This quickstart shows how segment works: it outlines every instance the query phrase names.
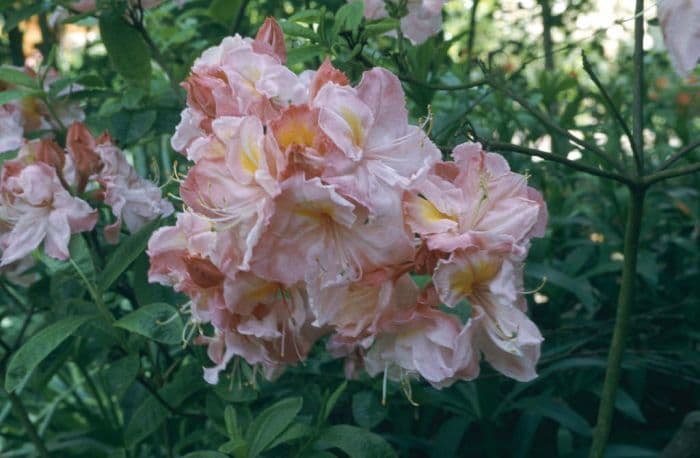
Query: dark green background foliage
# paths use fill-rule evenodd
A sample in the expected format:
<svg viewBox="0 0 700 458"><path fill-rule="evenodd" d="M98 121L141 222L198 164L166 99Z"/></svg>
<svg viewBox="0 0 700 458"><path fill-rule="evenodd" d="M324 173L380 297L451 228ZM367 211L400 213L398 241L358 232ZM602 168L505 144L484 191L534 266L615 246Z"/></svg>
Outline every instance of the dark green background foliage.
<svg viewBox="0 0 700 458"><path fill-rule="evenodd" d="M186 300L168 289L146 283L145 243L158 222L112 247L99 237L75 236L71 244L72 264L37 256L41 280L25 290L0 277L0 456L35 456L41 442L52 456L117 457L186 456L192 457L301 456L514 457L585 456L591 440L613 327L622 263L620 258L628 200L624 186L553 163L504 152L514 170L530 175L530 183L544 193L551 218L546 238L535 241L527 264L526 289L538 292L528 297L531 316L545 335L538 379L528 383L514 383L484 366L480 379L439 391L414 382L410 400L399 386L389 384L386 405L382 405L381 379L344 380L341 362L330 359L320 343L306 363L289 369L274 383L265 382L243 363L215 388L202 381L201 367L211 365L202 347L180 344L185 319L175 315ZM97 16L73 15L65 21L102 29L102 38L70 58L52 51L60 34L45 23L60 1L0 0L4 25L0 41L0 63L22 65L20 20L36 18L44 33L39 47L64 76L45 96L52 102L69 82L79 82L84 89L69 96L82 100L91 130L109 129L118 144L131 152L138 172L167 185L163 191L178 194L172 170L187 171L186 160L170 150L169 141L184 103L184 92L178 86L199 54L233 32L252 37L266 16L278 17L286 34L292 69L315 68L326 54L355 81L373 64L388 67L404 80L410 111L416 123L432 112L431 138L446 151L466 139L540 146L546 137L554 154L565 158L575 147L508 95L508 91L629 166L631 160L621 129L582 64L581 49L623 118L629 119L632 108L632 21L619 22L626 32L614 61L603 56L604 28L582 39L574 38L577 18L600 7L594 1L566 0L555 10L544 0L528 6L493 0L449 4L444 13L451 32L448 38L441 34L416 47L382 34L397 24L392 18L368 23L342 1L187 0L182 7L171 1L145 13L141 29L124 19L125 3L100 0ZM635 297L607 457L654 457L667 444L688 412L700 408L700 179L697 174L668 181L649 189L644 209ZM649 169L663 162L675 148L700 138L700 88L674 75L653 19L648 30L658 40L644 56L646 80L644 121ZM598 167L597 159L585 151L577 163ZM544 33L527 31L532 23L544 24ZM698 160L698 151L692 151L679 164ZM486 74L492 83L457 88L483 79ZM542 37L548 34L558 37L552 46ZM37 437L27 434L29 420Z"/></svg>

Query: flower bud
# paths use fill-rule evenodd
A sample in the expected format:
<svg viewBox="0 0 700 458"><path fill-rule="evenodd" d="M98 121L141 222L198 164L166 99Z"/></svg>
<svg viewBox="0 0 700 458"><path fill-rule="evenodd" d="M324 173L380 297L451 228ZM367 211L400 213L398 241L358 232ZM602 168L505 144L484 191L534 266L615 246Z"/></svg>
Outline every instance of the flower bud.
<svg viewBox="0 0 700 458"><path fill-rule="evenodd" d="M264 22L257 34L253 43L253 49L257 52L271 55L278 58L283 65L286 62L287 56L283 32L279 25L274 18L268 17Z"/></svg>

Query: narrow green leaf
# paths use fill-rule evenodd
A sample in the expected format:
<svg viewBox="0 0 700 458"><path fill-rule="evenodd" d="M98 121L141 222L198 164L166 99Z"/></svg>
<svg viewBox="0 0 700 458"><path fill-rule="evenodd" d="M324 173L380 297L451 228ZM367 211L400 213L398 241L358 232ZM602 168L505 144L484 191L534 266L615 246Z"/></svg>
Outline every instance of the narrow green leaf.
<svg viewBox="0 0 700 458"><path fill-rule="evenodd" d="M48 326L30 338L11 358L8 365L5 380L5 390L10 391L21 388L26 382L35 368L55 349L65 340L69 337L82 325L88 321L96 318L96 315L80 315L63 319Z"/></svg>
<svg viewBox="0 0 700 458"><path fill-rule="evenodd" d="M287 59L288 65L293 65L302 62L306 62L314 58L318 57L320 58L324 56L326 52L325 48L319 45L310 45L306 46L302 46L289 49L287 53Z"/></svg>
<svg viewBox="0 0 700 458"><path fill-rule="evenodd" d="M364 10L364 2L357 0L355 0L350 3L347 3L340 8L336 12L333 30L333 36L337 35L340 31L348 31L357 32L358 28L362 21Z"/></svg>
<svg viewBox="0 0 700 458"><path fill-rule="evenodd" d="M105 267L101 274L98 286L100 291L106 291L114 282L146 248L149 239L154 230L160 225L160 220L154 220L126 239L122 242L109 258Z"/></svg>
<svg viewBox="0 0 700 458"><path fill-rule="evenodd" d="M583 436L587 437L591 437L591 427L585 418L580 415L563 402L559 402L549 397L537 397L525 399L517 403L518 407L527 409L532 412L551 419L570 430Z"/></svg>
<svg viewBox="0 0 700 458"><path fill-rule="evenodd" d="M16 68L6 66L2 66L0 69L0 81L2 81L13 84L13 85L22 86L32 89L39 89L38 84L36 80L25 73L23 71Z"/></svg>
<svg viewBox="0 0 700 458"><path fill-rule="evenodd" d="M139 308L114 322L114 326L122 328L129 331L166 344L176 344L180 342L182 338L183 323L176 309L170 305L163 303L156 303Z"/></svg>
<svg viewBox="0 0 700 458"><path fill-rule="evenodd" d="M19 90L11 90L0 92L0 105L8 103L21 98L39 95L42 93L40 91L17 89Z"/></svg>
<svg viewBox="0 0 700 458"><path fill-rule="evenodd" d="M397 457L396 453L388 443L380 436L361 428L349 425L335 425L329 427L322 431L319 437L314 444L315 448L325 450L333 448L337 448L344 452L351 458L384 458Z"/></svg>
<svg viewBox="0 0 700 458"><path fill-rule="evenodd" d="M280 26L286 36L293 37L300 37L309 39L314 42L318 42L319 38L318 34L311 29L290 21L280 21Z"/></svg>
<svg viewBox="0 0 700 458"><path fill-rule="evenodd" d="M311 434L313 430L309 425L302 423L295 423L291 425L268 446L267 449L272 449L279 445L296 440L307 436Z"/></svg>
<svg viewBox="0 0 700 458"><path fill-rule="evenodd" d="M281 400L261 412L249 426L246 433L246 441L249 445L249 456L255 457L267 449L274 440L278 438L292 422L302 408L303 400L299 397L294 397Z"/></svg>
<svg viewBox="0 0 700 458"><path fill-rule="evenodd" d="M241 437L241 433L239 427L236 413L233 407L229 405L225 408L224 415L225 424L227 432L230 438L235 439Z"/></svg>
<svg viewBox="0 0 700 458"><path fill-rule="evenodd" d="M323 413L322 418L324 422L331 413L340 397L347 387L347 381L342 382L330 396L325 404Z"/></svg>
<svg viewBox="0 0 700 458"><path fill-rule="evenodd" d="M113 66L123 77L129 80L145 83L150 79L151 71L150 52L147 44L139 32L120 14L110 12L100 15L99 22L101 37Z"/></svg>

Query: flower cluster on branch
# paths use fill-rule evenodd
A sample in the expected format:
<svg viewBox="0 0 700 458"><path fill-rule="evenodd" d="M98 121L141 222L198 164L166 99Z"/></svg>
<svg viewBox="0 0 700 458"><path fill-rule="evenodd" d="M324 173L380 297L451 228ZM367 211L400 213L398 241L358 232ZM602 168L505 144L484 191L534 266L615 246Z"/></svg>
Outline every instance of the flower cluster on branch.
<svg viewBox="0 0 700 458"><path fill-rule="evenodd" d="M214 384L233 358L241 357L272 379L288 365L304 359L316 341L325 336L332 355L346 358L346 376L355 376L363 367L371 375L382 373L395 381L419 375L438 388L478 376L481 353L500 372L523 381L534 377L542 336L524 312L522 269L531 237L543 236L547 210L538 192L527 186L526 178L511 171L502 156L484 152L479 144L462 144L454 150L454 160L445 161L421 127L409 123L402 86L397 77L381 67L366 71L356 86L327 60L316 70L295 74L287 67L283 33L275 21L268 18L255 39L231 36L198 57L186 82L187 105L171 144L193 163L179 190L185 207L174 226L159 229L149 241L150 280L170 286L190 297L191 324L203 331L196 341L206 345L214 366L204 370L206 380ZM416 274L428 281L421 289L416 283Z"/></svg>

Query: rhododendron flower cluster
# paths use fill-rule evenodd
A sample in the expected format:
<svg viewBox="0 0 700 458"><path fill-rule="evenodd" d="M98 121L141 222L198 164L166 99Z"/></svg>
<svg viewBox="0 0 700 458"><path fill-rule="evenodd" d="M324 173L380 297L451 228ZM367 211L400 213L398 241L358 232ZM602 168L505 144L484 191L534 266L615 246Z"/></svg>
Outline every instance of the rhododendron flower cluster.
<svg viewBox="0 0 700 458"><path fill-rule="evenodd" d="M502 156L484 152L479 144L463 144L454 149L454 160L442 161L441 153L419 126L410 125L400 80L384 68L367 70L356 86L327 60L316 70L295 74L285 66L284 36L275 21L268 18L255 39L232 36L201 54L185 84L189 99L171 144L194 163L180 186L184 209L174 226L159 229L149 241L150 280L170 286L188 296L193 329L214 329L196 340L206 345L213 365L205 370L205 379L214 384L233 358L241 357L272 379L287 365L304 359L315 342L324 336L331 355L346 358L346 375L353 376L361 369L396 380L420 376L437 387L478 376L481 354L498 370L521 381L534 377L542 336L524 312L522 268L532 237L543 236L547 213L539 193L527 186L526 178L511 171ZM423 289L416 285L414 274L430 277ZM455 309L470 310L471 317L464 322Z"/></svg>
<svg viewBox="0 0 700 458"><path fill-rule="evenodd" d="M72 234L93 230L97 222L98 212L83 197L90 194L95 202L102 201L111 208L116 222L105 227L105 235L108 241L117 242L122 220L131 232L138 231L146 222L174 212L172 205L162 198L158 187L137 175L134 169L129 165L123 152L116 147L106 134L95 140L84 125L75 122L68 131L67 153L51 139L35 140L24 143L15 159L4 161L0 178L0 248L2 255L0 263L2 267L17 263L21 266L28 255L43 243L46 254L54 258L64 260L69 258L68 245Z"/></svg>

